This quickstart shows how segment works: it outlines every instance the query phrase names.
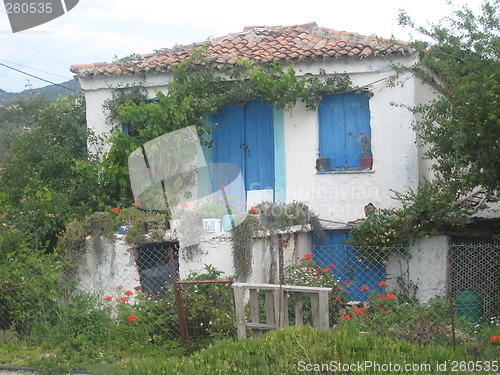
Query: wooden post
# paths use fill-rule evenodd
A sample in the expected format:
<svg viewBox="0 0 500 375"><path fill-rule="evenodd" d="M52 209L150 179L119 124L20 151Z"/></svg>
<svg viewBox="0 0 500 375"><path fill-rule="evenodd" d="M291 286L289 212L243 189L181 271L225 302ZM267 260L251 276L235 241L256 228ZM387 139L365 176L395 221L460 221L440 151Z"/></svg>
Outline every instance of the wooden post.
<svg viewBox="0 0 500 375"><path fill-rule="evenodd" d="M179 324L179 329L181 337L182 346L187 347L189 344L189 334L187 329L187 325L185 313L181 287L178 280L177 271L175 267L175 262L171 246L168 250L169 263L172 276L176 306Z"/></svg>
<svg viewBox="0 0 500 375"><path fill-rule="evenodd" d="M318 329L319 327L319 316L320 312L319 307L319 294L317 293L312 293L310 294L311 306L311 312L313 328L314 327Z"/></svg>
<svg viewBox="0 0 500 375"><path fill-rule="evenodd" d="M259 317L259 308L258 293L257 289L250 289L250 297L251 317L252 323L258 324L260 322ZM256 329L252 329L252 337L257 339L260 335L260 330Z"/></svg>
<svg viewBox="0 0 500 375"><path fill-rule="evenodd" d="M453 304L452 287L452 277L451 272L450 259L449 255L446 256L447 276L447 287L449 303L450 315L451 321L452 337L452 341L454 347L456 345L455 328L455 312Z"/></svg>
<svg viewBox="0 0 500 375"><path fill-rule="evenodd" d="M275 317L274 294L272 290L266 290L265 293L265 300L266 318L266 322L269 324L275 324L276 320L275 319Z"/></svg>
<svg viewBox="0 0 500 375"><path fill-rule="evenodd" d="M295 325L298 326L302 326L303 324L303 302L302 293L298 292L294 292L295 300Z"/></svg>
<svg viewBox="0 0 500 375"><path fill-rule="evenodd" d="M242 340L242 339L246 338L246 322L244 308L244 290L243 286L237 286L233 285L235 304L236 326L237 330L237 334L238 340Z"/></svg>
<svg viewBox="0 0 500 375"><path fill-rule="evenodd" d="M329 326L329 315L328 296L328 292L324 291L321 291L317 294L319 294L319 303L318 307L319 315L318 330L322 331L327 330L328 330Z"/></svg>

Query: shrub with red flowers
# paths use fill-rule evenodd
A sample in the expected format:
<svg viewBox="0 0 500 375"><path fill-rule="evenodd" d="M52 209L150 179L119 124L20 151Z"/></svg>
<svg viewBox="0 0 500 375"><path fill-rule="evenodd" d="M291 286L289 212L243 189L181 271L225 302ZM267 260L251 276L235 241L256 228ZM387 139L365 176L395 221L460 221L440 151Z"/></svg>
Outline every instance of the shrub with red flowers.
<svg viewBox="0 0 500 375"><path fill-rule="evenodd" d="M329 264L326 266L319 266L313 259L313 254L307 252L300 261L300 263L291 265L285 268L285 283L288 285L307 286L316 287L325 287L332 288L330 311L330 316L332 321L337 321L339 308L348 300L345 290L340 286L339 282L335 277L335 264ZM293 299L289 300L293 303ZM288 310L294 310L292 308Z"/></svg>

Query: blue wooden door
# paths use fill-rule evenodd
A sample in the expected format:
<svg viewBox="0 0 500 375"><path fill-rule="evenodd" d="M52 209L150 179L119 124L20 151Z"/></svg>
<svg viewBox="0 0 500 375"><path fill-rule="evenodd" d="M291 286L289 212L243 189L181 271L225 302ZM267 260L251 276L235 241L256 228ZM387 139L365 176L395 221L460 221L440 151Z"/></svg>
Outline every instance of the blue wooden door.
<svg viewBox="0 0 500 375"><path fill-rule="evenodd" d="M274 189L274 136L272 110L265 101L249 101L244 107L233 104L223 107L218 113L213 116L213 122L217 124L213 137L214 142L212 155L214 163L231 163L237 165L241 170L244 179L246 191L253 190Z"/></svg>
<svg viewBox="0 0 500 375"><path fill-rule="evenodd" d="M334 276L347 291L351 301L367 301L368 297L369 291L373 290L379 293L384 293L384 288L377 285L381 281L385 281L385 266L379 263L371 262L369 263L357 257L352 247L343 243L347 240L348 235L348 231L326 231L326 241L324 242L318 239L314 239L313 254L313 260L319 265L326 268L330 264L334 264L333 272ZM367 285L369 289L362 290L364 285Z"/></svg>

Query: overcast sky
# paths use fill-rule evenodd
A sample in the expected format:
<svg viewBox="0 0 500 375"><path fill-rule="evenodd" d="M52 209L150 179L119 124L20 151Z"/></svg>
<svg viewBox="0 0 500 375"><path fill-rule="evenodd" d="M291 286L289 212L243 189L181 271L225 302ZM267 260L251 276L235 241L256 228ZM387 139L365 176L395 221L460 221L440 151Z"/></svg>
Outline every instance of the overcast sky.
<svg viewBox="0 0 500 375"><path fill-rule="evenodd" d="M66 14L50 22L22 32L12 33L5 8L0 3L0 63L5 64L53 82L60 83L73 78L69 69L72 64L112 61L115 56L122 57L135 53L146 53L180 44L186 44L205 41L208 37L217 37L242 30L244 26L265 25L290 25L314 22L323 27L385 37L393 36L407 41L410 37L407 30L399 26L397 20L398 10L402 8L420 25L435 22L458 8L446 4L445 0L324 0L297 2L273 0L234 1L224 0L217 1L199 0L80 0L76 7ZM33 87L43 87L48 83L29 77L0 65L0 89L12 92L23 91L28 83ZM463 5L467 4L477 8L481 0L454 0L454 4Z"/></svg>

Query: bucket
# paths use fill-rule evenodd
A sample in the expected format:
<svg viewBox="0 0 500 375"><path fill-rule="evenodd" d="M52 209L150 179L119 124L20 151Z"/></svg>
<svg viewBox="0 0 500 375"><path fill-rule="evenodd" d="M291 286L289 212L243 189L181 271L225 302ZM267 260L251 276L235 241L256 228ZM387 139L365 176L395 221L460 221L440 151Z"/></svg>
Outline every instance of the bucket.
<svg viewBox="0 0 500 375"><path fill-rule="evenodd" d="M462 290L457 294L455 301L455 311L457 316L467 318L470 322L475 323L479 321L483 314L483 299L479 293L472 289Z"/></svg>
<svg viewBox="0 0 500 375"><path fill-rule="evenodd" d="M202 219L203 226L206 232L220 232L221 230L221 219L209 218L207 219Z"/></svg>
<svg viewBox="0 0 500 375"><path fill-rule="evenodd" d="M229 232L233 230L234 217L235 216L231 214L227 214L222 217L222 227L225 232Z"/></svg>

